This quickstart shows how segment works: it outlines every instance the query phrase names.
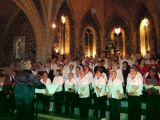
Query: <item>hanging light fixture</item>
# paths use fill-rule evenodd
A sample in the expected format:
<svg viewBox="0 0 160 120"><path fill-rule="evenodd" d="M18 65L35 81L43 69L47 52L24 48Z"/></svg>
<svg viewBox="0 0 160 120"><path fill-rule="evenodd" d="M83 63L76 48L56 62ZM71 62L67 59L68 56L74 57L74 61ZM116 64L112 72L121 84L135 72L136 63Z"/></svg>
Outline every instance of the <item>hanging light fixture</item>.
<svg viewBox="0 0 160 120"><path fill-rule="evenodd" d="M53 30L54 29L56 28L56 24L54 22L52 25Z"/></svg>
<svg viewBox="0 0 160 120"><path fill-rule="evenodd" d="M120 34L121 30L121 29L122 28L118 27L114 29L114 31L118 36Z"/></svg>
<svg viewBox="0 0 160 120"><path fill-rule="evenodd" d="M61 20L63 24L65 24L66 20L65 16L61 16Z"/></svg>
<svg viewBox="0 0 160 120"><path fill-rule="evenodd" d="M146 18L145 17L142 21L145 27L148 27L149 23L149 20Z"/></svg>

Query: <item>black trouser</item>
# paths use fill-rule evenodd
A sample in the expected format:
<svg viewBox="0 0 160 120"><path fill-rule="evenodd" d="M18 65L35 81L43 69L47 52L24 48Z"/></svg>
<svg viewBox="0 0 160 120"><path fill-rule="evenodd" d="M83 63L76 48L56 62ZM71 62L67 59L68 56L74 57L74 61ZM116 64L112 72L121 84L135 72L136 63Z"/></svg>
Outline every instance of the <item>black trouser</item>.
<svg viewBox="0 0 160 120"><path fill-rule="evenodd" d="M100 118L104 118L105 117L106 103L106 96L101 96L103 97L95 97L94 102L94 117L98 117L98 112L100 109Z"/></svg>
<svg viewBox="0 0 160 120"><path fill-rule="evenodd" d="M39 96L41 101L42 101L43 105L43 110L44 112L48 112L49 110L50 100L50 96L42 95Z"/></svg>
<svg viewBox="0 0 160 120"><path fill-rule="evenodd" d="M128 120L141 120L141 96L128 96Z"/></svg>
<svg viewBox="0 0 160 120"><path fill-rule="evenodd" d="M0 90L0 111L2 111L2 104L3 106L2 101L3 103L2 96L2 92Z"/></svg>
<svg viewBox="0 0 160 120"><path fill-rule="evenodd" d="M89 110L89 106L90 98L89 97L87 98L81 98L79 99L80 105L80 115L81 119L87 119L88 117Z"/></svg>
<svg viewBox="0 0 160 120"><path fill-rule="evenodd" d="M62 106L61 101L62 103L62 94L64 93L60 92L56 92L54 95L54 99L55 107L55 113L56 113L60 114L62 111Z"/></svg>
<svg viewBox="0 0 160 120"><path fill-rule="evenodd" d="M158 117L159 119L159 111L160 113L159 109L160 110L159 106L160 108L159 103L159 95L155 94L150 94L152 95L147 95L147 99L146 110L146 120L157 120Z"/></svg>
<svg viewBox="0 0 160 120"><path fill-rule="evenodd" d="M34 106L33 108L34 104L32 103L24 103L26 104L17 105L17 120L33 120L34 118Z"/></svg>
<svg viewBox="0 0 160 120"><path fill-rule="evenodd" d="M7 94L1 93L1 102L0 100L1 104L2 114L4 116L13 115L14 109L14 99L12 94Z"/></svg>
<svg viewBox="0 0 160 120"><path fill-rule="evenodd" d="M110 114L110 120L120 120L120 113L121 103L119 99L109 98Z"/></svg>
<svg viewBox="0 0 160 120"><path fill-rule="evenodd" d="M71 114L75 113L74 112L74 102L75 98L74 100L75 96L75 93L73 92L66 92L65 95L65 106L66 104L65 109L65 113L66 115ZM71 111L70 109L71 107Z"/></svg>
<svg viewBox="0 0 160 120"><path fill-rule="evenodd" d="M75 101L74 103L75 107L79 107L80 106L79 103L79 97L78 93L75 93L75 97L73 98L75 98L74 102Z"/></svg>

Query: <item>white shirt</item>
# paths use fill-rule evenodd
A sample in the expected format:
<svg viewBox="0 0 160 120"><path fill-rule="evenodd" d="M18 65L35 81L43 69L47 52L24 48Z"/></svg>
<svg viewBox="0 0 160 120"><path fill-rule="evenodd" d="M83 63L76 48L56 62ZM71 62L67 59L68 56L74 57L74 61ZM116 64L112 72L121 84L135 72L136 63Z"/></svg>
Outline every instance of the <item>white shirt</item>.
<svg viewBox="0 0 160 120"><path fill-rule="evenodd" d="M82 77L84 78L80 78L79 84L78 93L80 98L86 98L90 96L90 92L89 85L90 84L88 80L87 81L86 77Z"/></svg>
<svg viewBox="0 0 160 120"><path fill-rule="evenodd" d="M108 92L108 97L112 98L119 99L118 94L119 93L123 94L123 86L121 80L120 81L117 77L115 80L113 80L110 78L107 85L106 90L107 94Z"/></svg>
<svg viewBox="0 0 160 120"><path fill-rule="evenodd" d="M80 76L75 75L74 78L76 82L76 85L75 92L78 92L79 84L80 80Z"/></svg>
<svg viewBox="0 0 160 120"><path fill-rule="evenodd" d="M106 72L105 74L103 71L102 76L105 80L106 83L108 80L108 76L107 78Z"/></svg>
<svg viewBox="0 0 160 120"><path fill-rule="evenodd" d="M122 72L122 71L123 70L119 69L115 72L117 72L117 79L121 80L122 84L124 82L124 78Z"/></svg>
<svg viewBox="0 0 160 120"><path fill-rule="evenodd" d="M126 88L127 92L136 92L136 96L138 96L142 95L143 87L143 78L141 74L142 73L137 72L137 73L134 79L132 79L130 74L128 75L127 80L127 84Z"/></svg>
<svg viewBox="0 0 160 120"><path fill-rule="evenodd" d="M51 84L51 81L48 77L45 83L42 78L40 81L40 82L46 85Z"/></svg>
<svg viewBox="0 0 160 120"><path fill-rule="evenodd" d="M65 82L65 89L66 93L69 89L71 89L75 90L76 84L75 78L74 80L73 77L70 81L68 78Z"/></svg>
<svg viewBox="0 0 160 120"><path fill-rule="evenodd" d="M70 72L69 65L65 65L63 68L63 72L62 70L64 81L68 79L68 75L69 73L73 73L75 75L76 74L76 70L73 68L72 72L71 70Z"/></svg>
<svg viewBox="0 0 160 120"><path fill-rule="evenodd" d="M62 72L64 81L66 81L68 79L67 68L68 70L68 65L64 65L63 70Z"/></svg>
<svg viewBox="0 0 160 120"><path fill-rule="evenodd" d="M93 64L89 63L89 66L94 72L95 64Z"/></svg>
<svg viewBox="0 0 160 120"><path fill-rule="evenodd" d="M63 85L64 81L62 76L55 76L53 81L52 84L58 85L58 87L56 91L57 92L61 92L63 89Z"/></svg>
<svg viewBox="0 0 160 120"><path fill-rule="evenodd" d="M51 63L51 68L54 72L54 76L58 67L56 63L52 64Z"/></svg>
<svg viewBox="0 0 160 120"><path fill-rule="evenodd" d="M105 95L106 91L105 93L106 83L106 82L105 78L101 76L99 79L95 76L94 81L92 85L93 89L94 87L94 92L95 92L97 97L101 97ZM97 88L100 90L99 92L97 89Z"/></svg>
<svg viewBox="0 0 160 120"><path fill-rule="evenodd" d="M88 72L85 76L85 77L91 85L92 81L93 83L93 74L90 72Z"/></svg>

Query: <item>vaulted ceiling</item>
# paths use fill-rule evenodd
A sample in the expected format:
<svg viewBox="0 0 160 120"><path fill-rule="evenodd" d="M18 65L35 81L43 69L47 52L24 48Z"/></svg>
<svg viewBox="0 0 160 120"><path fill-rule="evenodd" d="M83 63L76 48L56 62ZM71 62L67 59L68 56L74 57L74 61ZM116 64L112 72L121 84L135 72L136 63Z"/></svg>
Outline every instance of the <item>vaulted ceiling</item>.
<svg viewBox="0 0 160 120"><path fill-rule="evenodd" d="M15 5L16 4L11 1L13 0L0 0L0 23L1 27L5 27L5 25L7 25L10 20L14 18L13 17L20 11L20 8ZM122 0L124 1L120 3L122 4L117 4L123 7L127 7L125 8L131 7L131 4L134 4L139 2L140 1L145 2L145 0ZM48 2L45 0L38 0L38 3L42 3L40 4L42 5L38 4L38 8L42 7L43 5L41 4L45 3L46 4L45 6L50 2ZM154 2L158 5L157 6L159 9L160 11L160 0L150 0L151 2L154 1L156 1ZM74 0L70 0L71 4L76 4L76 1ZM103 3L107 3L111 1L109 0L103 0ZM53 0L53 4L54 2L55 4L60 1L61 3L61 0L55 1L57 0ZM120 0L110 0L113 2L117 2ZM33 2L36 4L37 4L37 2ZM80 0L77 0L78 4L79 3L78 1ZM91 1L89 0L90 2L91 4ZM35 1L37 0L33 0ZM57 8L56 6L55 8ZM53 6L54 8L54 5Z"/></svg>
<svg viewBox="0 0 160 120"><path fill-rule="evenodd" d="M5 26L6 28L7 23L21 10L10 0L0 0L0 24L3 29L4 29Z"/></svg>

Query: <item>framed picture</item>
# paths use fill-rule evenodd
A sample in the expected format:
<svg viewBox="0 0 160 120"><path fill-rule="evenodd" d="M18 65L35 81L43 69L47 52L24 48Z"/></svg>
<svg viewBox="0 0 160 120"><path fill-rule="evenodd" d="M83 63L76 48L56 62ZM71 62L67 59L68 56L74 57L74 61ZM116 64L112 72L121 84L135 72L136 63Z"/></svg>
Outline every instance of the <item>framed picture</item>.
<svg viewBox="0 0 160 120"><path fill-rule="evenodd" d="M16 59L23 59L25 56L25 36L18 36L20 37L15 37L13 40L13 58Z"/></svg>

